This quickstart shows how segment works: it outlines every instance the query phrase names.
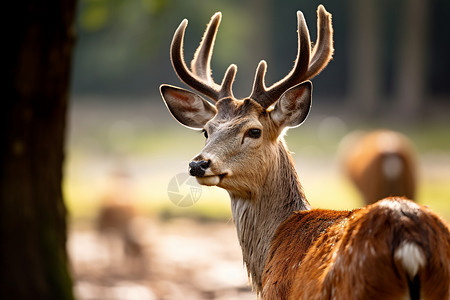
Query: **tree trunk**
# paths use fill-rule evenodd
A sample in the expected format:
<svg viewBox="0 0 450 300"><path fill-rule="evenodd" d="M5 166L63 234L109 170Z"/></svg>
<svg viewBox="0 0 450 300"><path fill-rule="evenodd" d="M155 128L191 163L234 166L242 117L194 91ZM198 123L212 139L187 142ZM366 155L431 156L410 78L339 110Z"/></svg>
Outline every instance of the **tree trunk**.
<svg viewBox="0 0 450 300"><path fill-rule="evenodd" d="M372 115L376 109L378 101L380 100L381 73L380 64L380 49L382 48L379 30L379 22L377 1L373 0L366 1L354 0L350 0L349 12L350 20L349 24L350 40L350 56L349 61L350 65L349 76L349 96L348 103L349 107L356 111L368 115Z"/></svg>
<svg viewBox="0 0 450 300"><path fill-rule="evenodd" d="M6 83L3 94L0 136L2 144L0 155L1 168L0 175L0 267L0 299L73 299L72 284L68 269L68 259L66 249L66 209L63 201L61 187L64 152L64 141L71 61L75 32L74 24L75 0L51 0L42 2L26 0L8 2L3 12L11 17L8 24L4 28L3 45L6 70Z"/></svg>
<svg viewBox="0 0 450 300"><path fill-rule="evenodd" d="M421 0L406 1L400 20L400 28L396 69L397 75L395 79L395 98L397 102L397 108L403 117L408 118L414 117L420 115L422 110L426 95L426 55L428 43L427 36L427 29L429 9L429 2Z"/></svg>

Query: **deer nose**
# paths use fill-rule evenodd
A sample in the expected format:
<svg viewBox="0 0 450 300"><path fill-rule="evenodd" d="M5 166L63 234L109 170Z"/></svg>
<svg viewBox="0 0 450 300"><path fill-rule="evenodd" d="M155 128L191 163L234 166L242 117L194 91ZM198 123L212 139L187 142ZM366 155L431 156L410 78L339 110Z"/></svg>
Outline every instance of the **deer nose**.
<svg viewBox="0 0 450 300"><path fill-rule="evenodd" d="M210 164L210 160L206 161L204 160L200 160L202 161L193 161L189 163L189 171L190 175L198 177L203 177L205 173L205 171L209 168Z"/></svg>

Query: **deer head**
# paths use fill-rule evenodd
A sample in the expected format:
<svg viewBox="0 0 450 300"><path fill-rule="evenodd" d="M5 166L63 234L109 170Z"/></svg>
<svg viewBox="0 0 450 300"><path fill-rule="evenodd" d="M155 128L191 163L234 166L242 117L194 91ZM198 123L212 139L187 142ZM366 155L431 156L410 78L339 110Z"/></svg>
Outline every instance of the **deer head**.
<svg viewBox="0 0 450 300"><path fill-rule="evenodd" d="M331 16L322 5L318 7L318 34L316 43L312 50L309 33L303 14L297 11L298 27L298 51L293 69L282 79L269 87L265 86L266 61L261 61L258 65L251 94L246 99L237 99L233 96L232 87L237 68L234 64L229 66L220 85L215 83L211 75L210 63L214 41L221 18L221 13L216 13L212 18L191 63L191 70L187 67L183 57L183 39L188 20L183 20L174 34L170 52L173 66L180 79L195 90L211 99L214 105L197 94L187 90L163 84L160 88L163 99L174 118L187 127L198 130L203 130L206 140L204 148L189 164L189 173L197 178L199 184L221 187L236 195L247 196L256 193L272 170L273 162L280 146L284 145L282 136L285 129L300 125L307 116L311 106L312 84L309 80L325 68L332 56L333 50Z"/></svg>

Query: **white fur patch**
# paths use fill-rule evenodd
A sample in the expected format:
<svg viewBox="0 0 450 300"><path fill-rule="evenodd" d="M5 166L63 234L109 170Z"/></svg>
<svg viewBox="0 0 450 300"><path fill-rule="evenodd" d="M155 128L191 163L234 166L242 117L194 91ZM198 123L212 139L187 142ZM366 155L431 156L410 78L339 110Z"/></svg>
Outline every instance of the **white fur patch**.
<svg viewBox="0 0 450 300"><path fill-rule="evenodd" d="M393 180L399 177L403 170L403 163L401 159L397 156L392 155L388 155L382 162L382 170L385 177L391 180Z"/></svg>
<svg viewBox="0 0 450 300"><path fill-rule="evenodd" d="M198 183L202 185L211 186L216 186L220 181L220 177L218 176L207 176L205 177L196 177Z"/></svg>
<svg viewBox="0 0 450 300"><path fill-rule="evenodd" d="M426 263L425 257L422 251L419 246L413 243L406 242L402 244L396 251L394 257L401 262L405 270L412 279L415 276L420 268L424 267Z"/></svg>

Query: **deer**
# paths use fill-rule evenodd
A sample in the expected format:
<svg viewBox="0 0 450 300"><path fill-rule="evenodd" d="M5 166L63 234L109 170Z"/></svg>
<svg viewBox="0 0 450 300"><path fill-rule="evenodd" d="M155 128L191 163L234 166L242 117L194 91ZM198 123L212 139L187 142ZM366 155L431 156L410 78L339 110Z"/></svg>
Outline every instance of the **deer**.
<svg viewBox="0 0 450 300"><path fill-rule="evenodd" d="M364 133L359 131L349 133L342 141L340 147L343 174L345 174L359 191L366 205L371 204L383 198L390 196L403 196L414 201L415 199L417 180L417 160L415 151L411 141L404 135L396 131L385 129L379 129Z"/></svg>
<svg viewBox="0 0 450 300"><path fill-rule="evenodd" d="M120 168L111 172L107 191L101 200L95 222L96 231L101 241L105 244L109 260L110 266L119 263L122 270L125 265L130 271L143 273L146 267L145 244L141 237L142 230L138 225L140 219L135 202L133 201L132 190L130 186L130 176L126 170Z"/></svg>
<svg viewBox="0 0 450 300"><path fill-rule="evenodd" d="M450 234L448 225L436 214L426 207L403 198L395 197L387 198L365 207L347 211L341 211L313 208L307 200L291 155L284 140L285 130L301 125L306 118L311 107L312 85L310 80L322 71L332 58L333 46L331 16L321 4L317 10L317 40L312 48L307 26L302 12L297 11L298 35L297 55L292 70L281 80L267 87L265 81L267 63L263 60L258 64L250 96L242 99L235 98L231 89L238 68L233 63L226 69L221 85L213 80L210 67L213 46L221 19L221 12L214 14L194 55L190 69L185 63L183 50L184 36L188 21L184 19L174 33L170 49L171 63L179 78L196 92L165 84L160 86L160 93L169 111L177 121L188 128L202 131L206 140L204 147L189 163L189 172L202 185L223 188L228 192L231 202L231 212L250 282L257 295L263 299L450 299Z"/></svg>

